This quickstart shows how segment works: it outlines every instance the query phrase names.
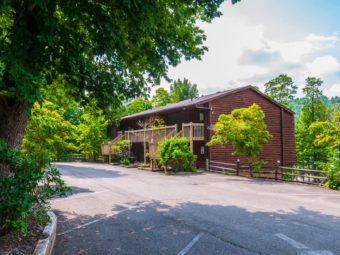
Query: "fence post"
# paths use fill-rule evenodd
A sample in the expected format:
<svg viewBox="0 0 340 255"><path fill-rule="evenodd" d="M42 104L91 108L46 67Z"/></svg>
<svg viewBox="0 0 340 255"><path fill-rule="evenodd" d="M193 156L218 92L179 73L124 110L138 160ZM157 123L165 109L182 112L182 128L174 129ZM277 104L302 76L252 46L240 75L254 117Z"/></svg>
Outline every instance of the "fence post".
<svg viewBox="0 0 340 255"><path fill-rule="evenodd" d="M236 170L236 175L239 176L240 164L240 159L237 159Z"/></svg>
<svg viewBox="0 0 340 255"><path fill-rule="evenodd" d="M280 160L277 160L277 166L275 170L275 180L278 180L278 174L280 167L280 162L281 164Z"/></svg>
<svg viewBox="0 0 340 255"><path fill-rule="evenodd" d="M206 159L206 171L209 171L209 159Z"/></svg>

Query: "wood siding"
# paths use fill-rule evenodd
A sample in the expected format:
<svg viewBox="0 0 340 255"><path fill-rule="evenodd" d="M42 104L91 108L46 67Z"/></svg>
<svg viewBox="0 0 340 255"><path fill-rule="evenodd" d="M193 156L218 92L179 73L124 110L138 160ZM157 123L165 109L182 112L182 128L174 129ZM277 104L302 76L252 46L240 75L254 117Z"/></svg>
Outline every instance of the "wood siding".
<svg viewBox="0 0 340 255"><path fill-rule="evenodd" d="M234 108L248 107L254 103L258 104L261 107L265 114L265 121L268 127L269 131L273 136L268 143L264 145L260 157L261 160L267 161L267 165L272 167L276 166L278 159L285 165L293 165L295 162L295 149L294 126L294 118L293 114L275 104L261 95L250 89L248 89L213 100L208 104L211 110L210 117L210 122L213 126L217 121L220 114L229 114ZM229 146L212 146L209 150L209 158L213 160L231 163L235 163L238 158L240 158L242 162L246 158L232 156L232 147L228 145ZM210 131L210 137L214 131Z"/></svg>

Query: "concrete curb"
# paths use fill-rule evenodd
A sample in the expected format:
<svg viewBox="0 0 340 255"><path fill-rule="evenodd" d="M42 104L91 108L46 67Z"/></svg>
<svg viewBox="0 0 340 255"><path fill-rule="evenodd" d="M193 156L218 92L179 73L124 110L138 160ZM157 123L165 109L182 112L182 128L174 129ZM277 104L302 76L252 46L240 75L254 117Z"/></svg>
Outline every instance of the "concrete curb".
<svg viewBox="0 0 340 255"><path fill-rule="evenodd" d="M55 214L51 211L50 212L49 210L48 215L49 216L51 221L50 222L45 228L43 232L47 237L47 238L39 240L39 241L34 251L33 255L51 255L53 250L54 244L56 237L57 222L57 218Z"/></svg>

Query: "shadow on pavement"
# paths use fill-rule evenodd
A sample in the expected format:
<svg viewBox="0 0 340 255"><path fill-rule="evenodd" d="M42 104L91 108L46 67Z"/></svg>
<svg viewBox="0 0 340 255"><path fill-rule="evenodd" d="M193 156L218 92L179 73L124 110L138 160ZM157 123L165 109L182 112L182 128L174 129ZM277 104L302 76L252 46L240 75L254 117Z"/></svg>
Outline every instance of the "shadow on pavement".
<svg viewBox="0 0 340 255"><path fill-rule="evenodd" d="M72 166L68 164L64 164L58 163L57 166L63 177L64 176L70 176L78 178L112 178L121 177L125 175L118 171L111 169L106 169L101 166L103 165L100 165L96 166L95 164L87 166Z"/></svg>
<svg viewBox="0 0 340 255"><path fill-rule="evenodd" d="M297 250L287 242L274 235L278 233L282 233L304 244L311 249L322 250L329 250L336 254L340 254L340 217L324 214L301 207L291 211L264 212L260 211L249 211L237 206L212 205L188 202L170 206L157 201L127 204L122 206L114 206L111 215L100 214L92 216L56 211L58 218L58 235L53 254L177 254L199 234L203 233L199 242L192 247L188 254L296 254Z"/></svg>

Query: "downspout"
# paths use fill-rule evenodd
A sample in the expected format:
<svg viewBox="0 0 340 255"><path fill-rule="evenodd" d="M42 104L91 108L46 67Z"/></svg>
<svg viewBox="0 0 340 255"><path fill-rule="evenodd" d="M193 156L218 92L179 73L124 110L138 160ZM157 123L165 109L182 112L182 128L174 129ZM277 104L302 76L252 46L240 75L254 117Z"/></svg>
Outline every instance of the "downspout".
<svg viewBox="0 0 340 255"><path fill-rule="evenodd" d="M284 149L284 110L285 109L281 108L280 115L280 123L281 139L281 165L283 166L285 165L284 158L285 160Z"/></svg>

